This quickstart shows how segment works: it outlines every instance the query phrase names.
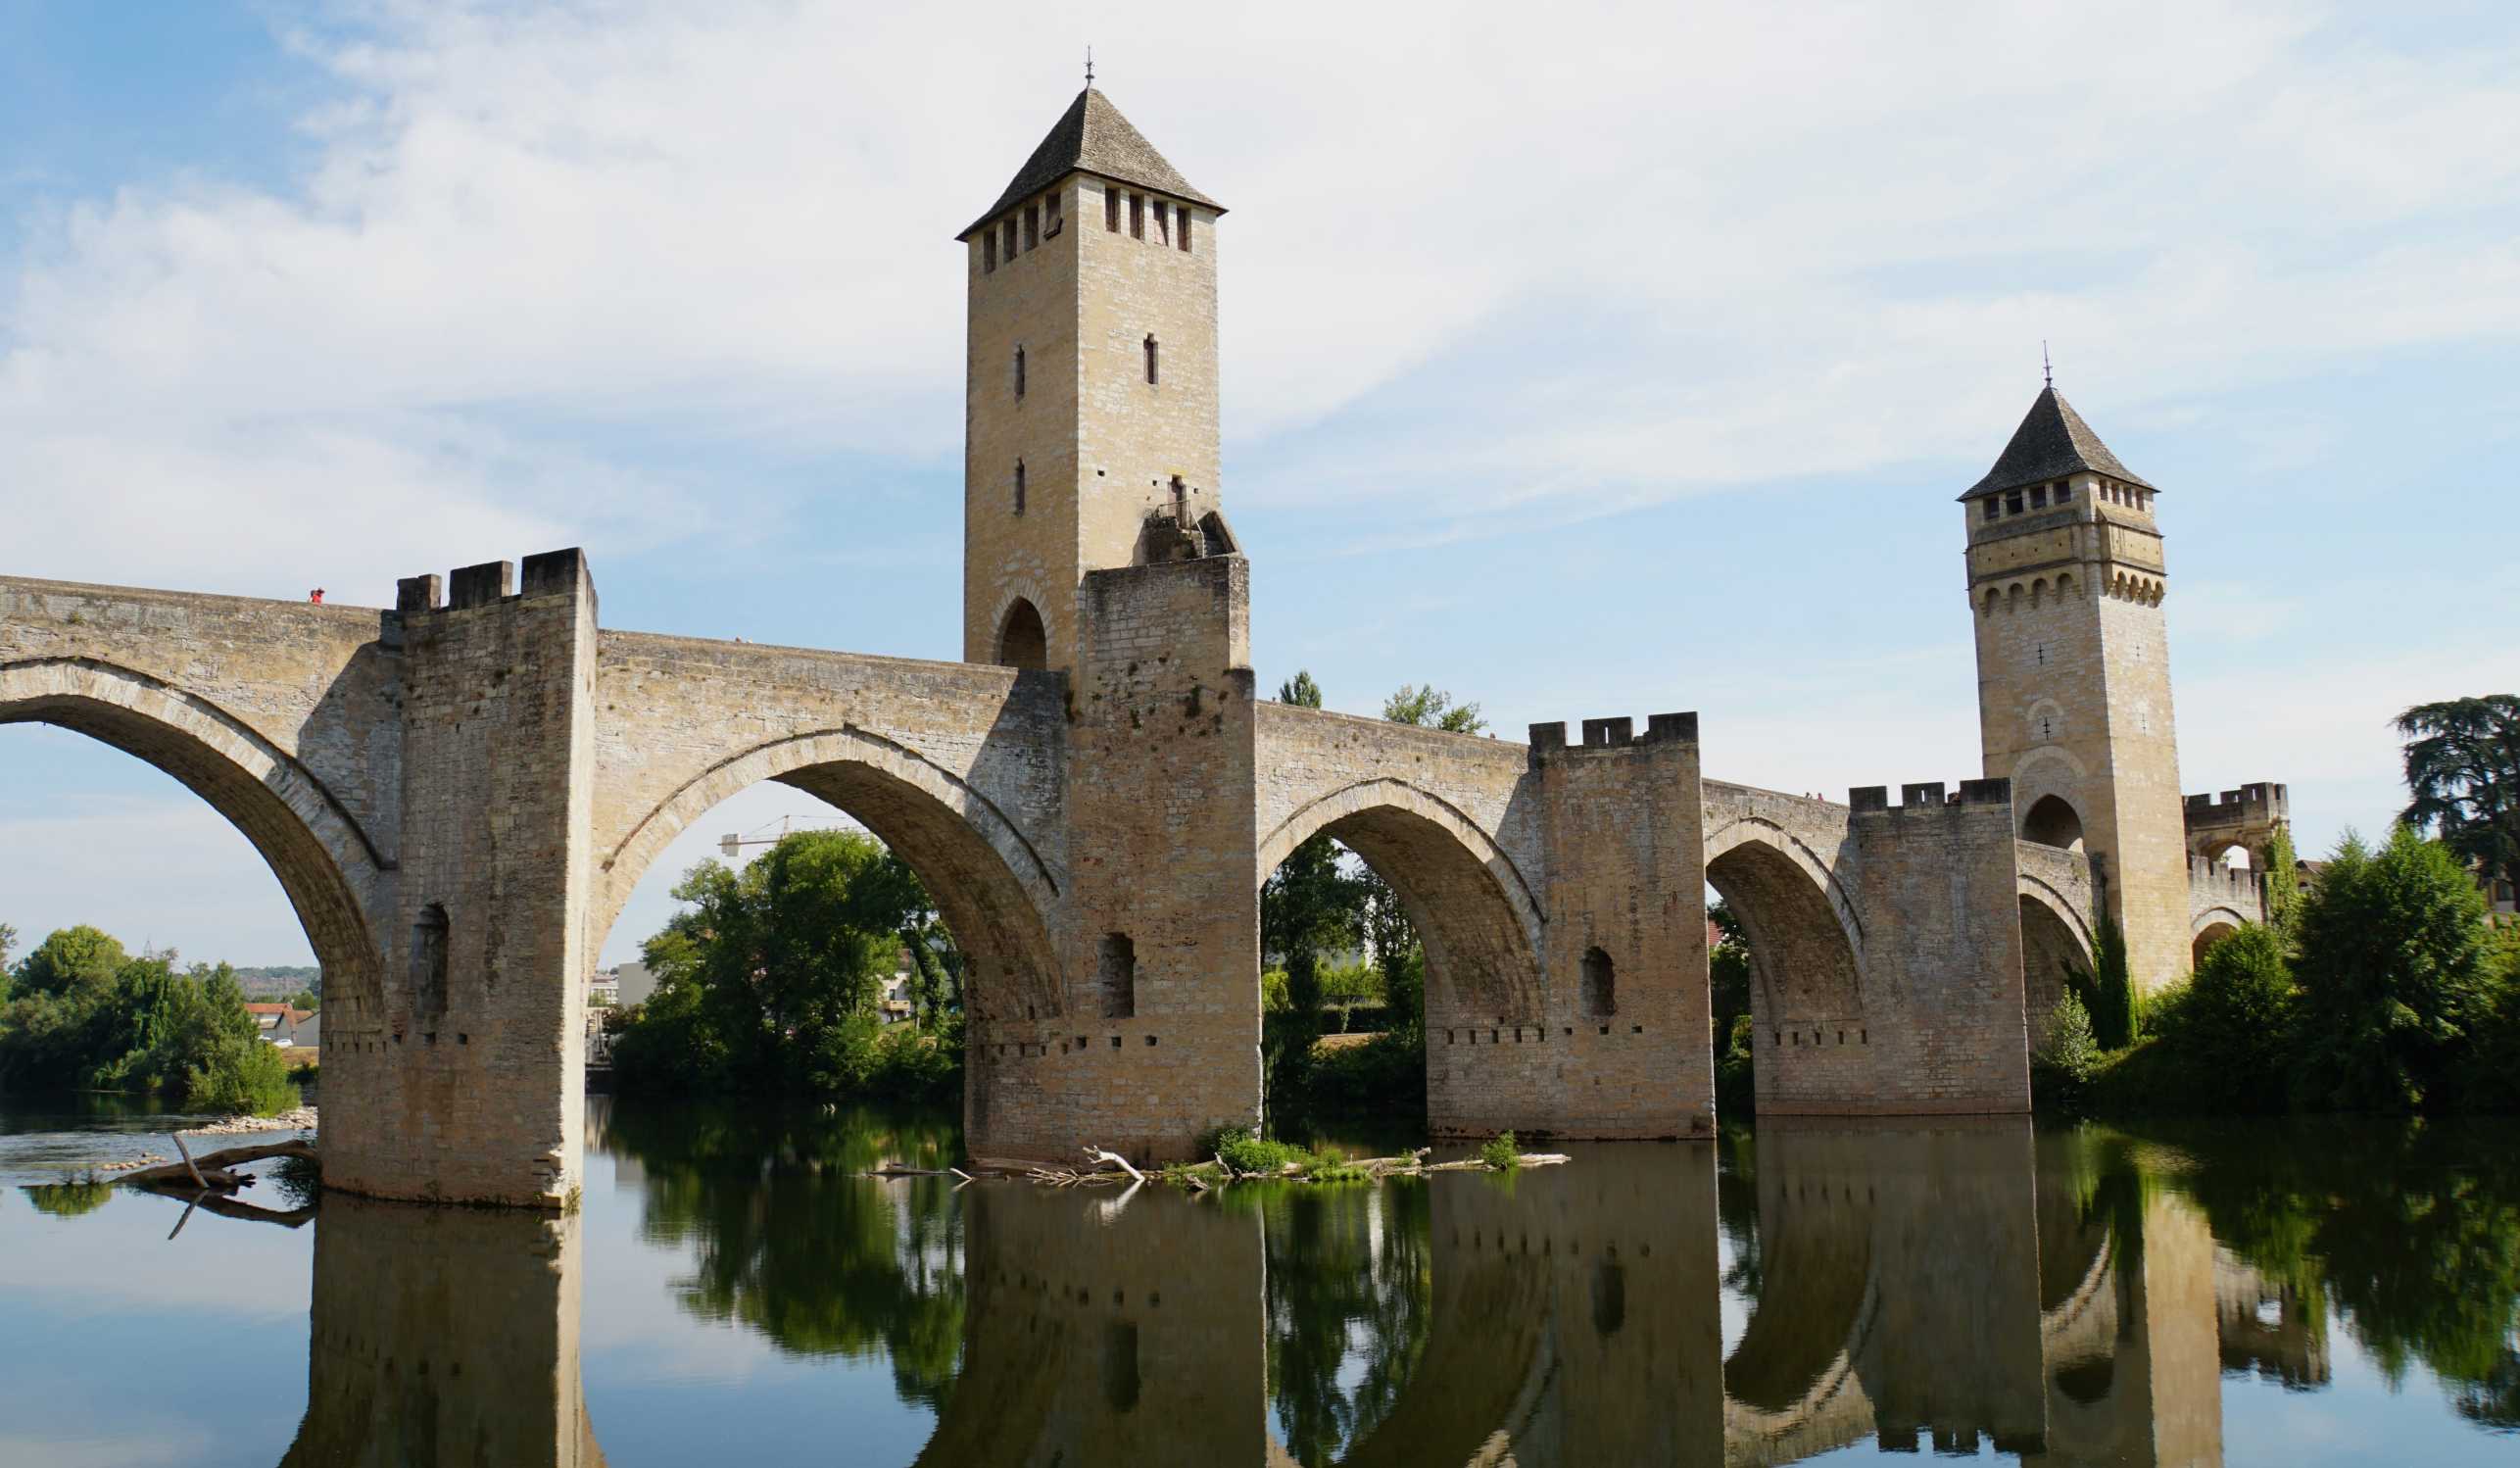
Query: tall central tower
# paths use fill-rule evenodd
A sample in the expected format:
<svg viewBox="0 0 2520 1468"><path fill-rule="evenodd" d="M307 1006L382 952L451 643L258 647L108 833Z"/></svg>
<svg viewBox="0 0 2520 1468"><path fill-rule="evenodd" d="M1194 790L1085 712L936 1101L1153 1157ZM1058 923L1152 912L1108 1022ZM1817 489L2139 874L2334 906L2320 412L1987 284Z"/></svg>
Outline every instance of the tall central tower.
<svg viewBox="0 0 2520 1468"><path fill-rule="evenodd" d="M2039 395L1992 469L1960 498L1966 514L1968 587L1975 624L1984 774L2011 780L2017 832L2025 840L2089 852L2099 858L2110 912L2126 934L2133 982L2147 989L2183 973L2190 964L2188 866L2163 612L2167 580L2154 486L2123 465L2051 384Z"/></svg>
<svg viewBox="0 0 2520 1468"><path fill-rule="evenodd" d="M992 206L959 236L968 250L964 661L1075 671L1084 638L1078 591L1087 572L1236 550L1218 506L1220 464L1217 307L1218 204L1193 188L1096 88L1081 92Z"/></svg>

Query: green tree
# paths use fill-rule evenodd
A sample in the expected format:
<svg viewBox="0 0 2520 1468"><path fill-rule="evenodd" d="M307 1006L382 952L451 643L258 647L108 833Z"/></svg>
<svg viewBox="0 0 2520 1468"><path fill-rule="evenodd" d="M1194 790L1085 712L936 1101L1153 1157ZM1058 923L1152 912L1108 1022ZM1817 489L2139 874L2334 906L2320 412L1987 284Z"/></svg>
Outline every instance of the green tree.
<svg viewBox="0 0 2520 1468"><path fill-rule="evenodd" d="M1389 721L1461 733L1483 732L1487 726L1477 702L1455 703L1449 693L1428 685L1405 684L1385 701L1382 716Z"/></svg>
<svg viewBox="0 0 2520 1468"><path fill-rule="evenodd" d="M2188 1078L2190 1102L2217 1111L2280 1109L2287 1090L2299 996L2279 936L2271 928L2251 923L2208 950L2179 1006L2173 1032L2163 1038L2175 1048Z"/></svg>
<svg viewBox="0 0 2520 1468"><path fill-rule="evenodd" d="M1283 683L1279 695L1279 700L1282 704L1318 710L1324 707L1322 690L1308 670L1299 669L1293 678Z"/></svg>
<svg viewBox="0 0 2520 1468"><path fill-rule="evenodd" d="M118 940L92 926L80 925L54 931L25 957L17 970L17 988L19 993L62 997L80 990L100 990L111 983L130 957Z"/></svg>
<svg viewBox="0 0 2520 1468"><path fill-rule="evenodd" d="M1273 1096L1289 1099L1301 1085L1319 1032L1321 994L1319 971L1322 952L1349 949L1361 943L1365 888L1342 864L1339 847L1327 835L1316 835L1297 847L1265 881L1261 895L1261 936L1263 952L1286 972L1287 1007L1264 1020L1264 1047L1269 1052Z"/></svg>
<svg viewBox="0 0 2520 1468"><path fill-rule="evenodd" d="M901 947L943 963L952 951L927 892L907 866L871 837L852 831L792 832L739 872L711 859L693 867L672 893L685 906L642 950L658 980L658 991L617 1034L615 1071L626 1089L843 1094L871 1089L905 1074L921 1090L951 1082L958 1028L933 1041L909 1028L888 1036L876 1005Z"/></svg>
<svg viewBox="0 0 2520 1468"><path fill-rule="evenodd" d="M2406 709L2395 722L2399 733L2408 738L2403 757L2405 777L2412 799L2399 819L2420 831L2429 829L2470 867L2520 886L2520 695L2501 694L2425 704Z"/></svg>
<svg viewBox="0 0 2520 1468"><path fill-rule="evenodd" d="M2094 1036L2104 1051L2124 1050L2136 1037L2136 1006L2123 929L2105 911L2099 918L2093 946L2093 964L2089 971L2068 971L2067 983L2086 1010Z"/></svg>
<svg viewBox="0 0 2520 1468"><path fill-rule="evenodd" d="M2267 922L2282 948L2289 950L2295 936L2302 901L2300 882L2300 862L2287 825L2278 825L2269 844L2267 869L2261 878Z"/></svg>
<svg viewBox="0 0 2520 1468"><path fill-rule="evenodd" d="M13 926L0 922L0 1001L7 997L8 972L17 940L17 933Z"/></svg>
<svg viewBox="0 0 2520 1468"><path fill-rule="evenodd" d="M2483 899L2462 860L2447 847L2401 825L2376 853L2350 833L2318 875L2300 915L2297 974L2302 989L2302 1063L2298 1072L2300 1101L2310 1109L2399 1110L2418 1108L2439 1093L2472 1025L2489 1017L2495 997Z"/></svg>
<svg viewBox="0 0 2520 1468"><path fill-rule="evenodd" d="M294 994L288 1002L294 1009L310 1012L316 1012L319 1008L319 998L311 988Z"/></svg>

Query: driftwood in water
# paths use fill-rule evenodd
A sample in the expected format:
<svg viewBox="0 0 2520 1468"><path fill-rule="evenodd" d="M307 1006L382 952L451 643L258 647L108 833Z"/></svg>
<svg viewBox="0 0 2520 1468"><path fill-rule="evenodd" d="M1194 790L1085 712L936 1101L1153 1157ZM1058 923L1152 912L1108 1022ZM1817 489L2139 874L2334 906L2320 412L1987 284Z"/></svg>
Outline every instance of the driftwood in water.
<svg viewBox="0 0 2520 1468"><path fill-rule="evenodd" d="M225 1149L193 1156L177 1138L178 1150L184 1153L184 1162L132 1171L117 1181L158 1191L172 1187L215 1193L232 1193L251 1179L229 1170L249 1162L275 1157L296 1157L315 1162L318 1156L313 1143L298 1140Z"/></svg>

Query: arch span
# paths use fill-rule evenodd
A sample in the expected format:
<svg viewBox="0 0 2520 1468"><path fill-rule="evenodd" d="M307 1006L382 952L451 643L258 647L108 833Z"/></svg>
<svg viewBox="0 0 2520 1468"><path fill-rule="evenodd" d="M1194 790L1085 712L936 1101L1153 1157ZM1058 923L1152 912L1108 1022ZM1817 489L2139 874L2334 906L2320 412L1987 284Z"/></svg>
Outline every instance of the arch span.
<svg viewBox="0 0 2520 1468"><path fill-rule="evenodd" d="M2049 1017L2066 993L2066 970L2088 972L2093 960L2093 939L2084 914L2046 882L2024 873L2019 880L2019 915L2022 946L2025 1014L2029 1044L2035 1051L2045 1038Z"/></svg>
<svg viewBox="0 0 2520 1468"><path fill-rule="evenodd" d="M1326 833L1351 849L1397 890L1427 950L1430 1026L1447 1008L1465 1020L1533 1023L1543 1012L1538 959L1544 921L1528 885L1513 861L1474 820L1440 798L1401 780L1381 778L1357 782L1306 805L1289 816L1261 843L1256 880L1263 882L1302 842Z"/></svg>
<svg viewBox="0 0 2520 1468"><path fill-rule="evenodd" d="M2197 913L2192 920L2192 962L2201 964L2208 952L2220 943L2234 935L2248 919L2232 907L2218 905Z"/></svg>
<svg viewBox="0 0 2520 1468"><path fill-rule="evenodd" d="M1706 861L1710 871L1722 856L1748 844L1761 846L1796 868L1821 893L1834 916L1850 954L1860 962L1864 942L1864 925L1850 895L1831 866L1817 851L1778 822L1757 815L1745 815L1726 824L1706 838ZM1725 891L1717 881L1718 892Z"/></svg>
<svg viewBox="0 0 2520 1468"><path fill-rule="evenodd" d="M74 731L122 751L174 778L219 812L248 840L277 877L325 971L327 1011L327 1038L372 1029L382 1023L382 955L369 919L388 901L388 866L367 835L324 785L294 758L211 702L133 669L85 659L55 659L0 664L0 723L42 723Z"/></svg>
<svg viewBox="0 0 2520 1468"><path fill-rule="evenodd" d="M1045 1017L1063 1011L1061 972L1045 915L1058 909L1060 881L1028 838L997 806L958 777L905 746L852 725L776 740L724 760L675 790L623 835L602 860L604 895L590 949L599 952L636 884L669 842L725 798L763 780L776 780L815 796L857 818L903 858L925 883L966 957L965 1008L974 1017Z"/></svg>

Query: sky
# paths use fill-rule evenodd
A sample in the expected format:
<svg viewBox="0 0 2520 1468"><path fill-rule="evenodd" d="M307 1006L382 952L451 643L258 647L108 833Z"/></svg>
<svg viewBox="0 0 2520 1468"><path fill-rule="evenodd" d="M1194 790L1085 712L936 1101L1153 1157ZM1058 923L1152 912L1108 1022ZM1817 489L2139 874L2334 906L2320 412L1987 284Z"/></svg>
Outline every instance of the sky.
<svg viewBox="0 0 2520 1468"><path fill-rule="evenodd" d="M797 3L195 4L0 0L0 572L389 606L395 577L582 544L610 626L935 658L958 656L962 255L950 235L995 196L1075 93L1090 42L1103 90L1191 182L1232 209L1219 224L1226 504L1253 563L1253 658L1264 688L1308 667L1336 708L1371 713L1403 681L1476 700L1505 738L1537 721L1697 710L1709 776L1801 793L1979 773L1960 493L1991 465L2038 389L2045 341L2062 393L2160 497L2183 787L2286 781L2302 850L2385 827L2403 801L2391 716L2411 703L2520 687L2508 467L2520 419L2520 12L2496 4L1568 5L864 7ZM79 920L204 960L311 961L280 888L242 838L170 778L77 734L0 726L0 919L32 936ZM769 786L735 797L666 853L603 949L614 962L664 919L672 877L726 834L837 813Z"/></svg>

